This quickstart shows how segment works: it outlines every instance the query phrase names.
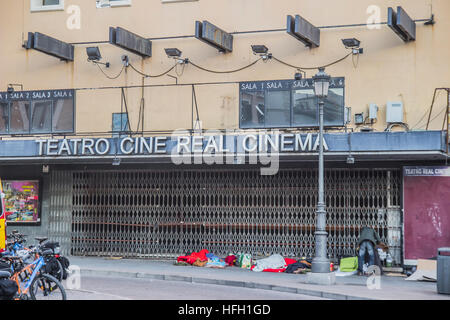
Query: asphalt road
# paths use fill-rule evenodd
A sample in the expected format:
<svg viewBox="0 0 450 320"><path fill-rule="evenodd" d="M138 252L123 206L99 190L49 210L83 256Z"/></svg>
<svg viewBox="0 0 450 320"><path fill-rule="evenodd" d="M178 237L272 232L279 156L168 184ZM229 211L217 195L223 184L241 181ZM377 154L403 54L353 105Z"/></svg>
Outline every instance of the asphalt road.
<svg viewBox="0 0 450 320"><path fill-rule="evenodd" d="M177 281L156 280L148 279L126 278L90 276L82 276L80 288L75 290L66 289L68 300L324 300L316 297L292 293L278 292L270 290L244 288L220 285L190 283Z"/></svg>

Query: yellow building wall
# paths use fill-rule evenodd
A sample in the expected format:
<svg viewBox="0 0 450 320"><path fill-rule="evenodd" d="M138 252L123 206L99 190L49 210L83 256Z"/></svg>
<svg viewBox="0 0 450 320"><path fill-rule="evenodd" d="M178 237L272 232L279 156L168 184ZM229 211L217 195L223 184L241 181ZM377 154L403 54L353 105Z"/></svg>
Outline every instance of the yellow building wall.
<svg viewBox="0 0 450 320"><path fill-rule="evenodd" d="M275 57L292 64L306 67L324 65L343 56L349 51L343 47L341 39L354 37L360 40L364 51L354 66L351 57L325 70L330 76L345 77L345 105L352 108L352 121L349 126L354 126L353 113L368 112L369 102L379 105L378 120L372 127L380 132L386 128L385 109L387 101L402 101L404 105L404 121L413 129L424 129L435 87L450 87L450 1L446 0L334 0L312 1L284 0L204 0L174 3L163 3L159 0L133 0L131 6L97 9L94 0L65 0L65 11L30 12L30 0L1 0L0 23L0 91L6 91L8 83L20 83L27 90L137 86L142 85L142 76L129 68L116 80L107 79L94 64L87 61L85 47L99 46L104 62L109 61L112 67L103 70L113 77L122 69L121 56L127 54L133 66L145 73L157 74L169 69L175 63L165 55L164 48L177 47L192 61L206 68L217 70L232 70L248 64L257 59L250 48L251 44L265 44ZM428 19L433 11L437 23L432 27L417 21L416 41L405 43L384 23L379 29L369 29L365 26L357 27L321 29L320 47L309 49L284 31L278 32L234 34L233 52L224 54L194 38L196 20L207 20L228 32L259 30L285 29L286 16L299 14L316 26L344 25L366 23L371 14L366 11L372 5L380 6L381 22L387 22L387 7L402 6L413 19ZM181 128L192 128L192 92L190 86L145 87L145 131L169 131ZM239 129L239 91L237 83L195 86L200 119L204 129ZM76 103L76 130L77 134L111 131L111 113L121 111L121 89L97 89L93 90L77 90ZM226 74L212 74L197 69L189 64L169 73L177 78L178 84L286 79L293 79L295 70L270 59L238 73ZM21 47L29 32L40 32L69 43L103 42L107 43L75 44L75 62L64 62L34 50L26 50ZM122 27L146 38L189 36L177 39L153 40L152 58L145 59L109 44L109 26ZM141 92L141 87L125 89L132 130L137 130ZM436 100L429 129L441 130L445 112L439 113L447 104L446 95L441 93ZM145 78L145 85L175 84L175 78L164 76L159 78ZM73 8L80 10L80 29L69 28L68 23L73 22ZM306 71L311 78L317 70Z"/></svg>

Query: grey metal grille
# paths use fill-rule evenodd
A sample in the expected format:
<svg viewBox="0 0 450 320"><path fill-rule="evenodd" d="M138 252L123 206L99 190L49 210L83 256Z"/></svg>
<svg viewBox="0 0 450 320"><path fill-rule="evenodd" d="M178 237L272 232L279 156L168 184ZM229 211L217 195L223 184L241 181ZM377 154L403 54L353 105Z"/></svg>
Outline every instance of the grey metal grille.
<svg viewBox="0 0 450 320"><path fill-rule="evenodd" d="M259 171L241 170L208 170L181 171L169 170L96 171L73 172L72 243L72 254L81 255L171 258L205 248L219 255L240 252L248 252L258 256L279 253L285 256L302 257L312 257L314 253L314 231L317 194L317 171L313 169L296 169L282 170L275 176L260 176ZM401 259L400 171L383 169L328 169L325 175L327 212L328 254L334 261L345 255L355 255L359 231L365 224L374 227L385 243L389 244L397 265Z"/></svg>
<svg viewBox="0 0 450 320"><path fill-rule="evenodd" d="M61 246L61 253L65 255L70 253L71 245L72 203L72 189L73 185L72 178L72 172L68 171L63 171L53 170L50 176L49 193L49 204L48 227L48 236L51 240L59 242Z"/></svg>

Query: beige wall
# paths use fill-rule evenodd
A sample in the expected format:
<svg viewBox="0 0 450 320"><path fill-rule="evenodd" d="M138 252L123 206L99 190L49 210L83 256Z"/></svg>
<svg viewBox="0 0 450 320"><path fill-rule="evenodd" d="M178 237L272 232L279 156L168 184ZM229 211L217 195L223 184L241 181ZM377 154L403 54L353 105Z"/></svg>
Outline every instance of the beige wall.
<svg viewBox="0 0 450 320"><path fill-rule="evenodd" d="M317 26L365 23L369 16L366 12L368 6L375 4L381 8L381 21L387 21L387 7L402 6L413 19L430 18L432 4L436 22L435 26L424 26L422 21L417 23L416 41L405 44L386 24L374 30L363 27L321 29L321 46L311 50L285 32L257 33L234 36L234 49L232 53L223 54L193 37L173 40L153 40L153 57L144 60L135 55L108 44L98 44L105 62L111 62L111 68L104 71L115 76L121 69L120 55L128 54L134 66L146 73L157 74L170 68L174 62L164 54L164 48L176 47L183 51L183 56L209 69L228 70L248 64L256 59L250 48L250 44L265 44L275 56L290 63L307 67L325 64L343 56L347 52L341 42L342 38L355 37L362 41L363 52L355 69L350 58L325 70L329 75L346 77L345 104L352 108L352 114L368 110L369 102L379 105L378 121L373 127L380 132L385 129L385 108L387 100L404 102L405 121L413 128L429 109L434 89L438 87L450 87L450 1L446 0L328 0L324 1L272 0L200 0L196 2L164 3L159 0L133 0L130 7L96 9L94 0L65 0L66 11L30 12L30 0L1 0L0 21L0 90L5 91L8 83L22 83L25 90L68 88L88 88L141 85L142 77L130 68L116 80L110 80L103 76L96 66L86 61L85 45L75 45L75 61L67 63L33 50L28 51L20 47L28 32L40 32L70 43L80 42L107 41L110 26L119 26L148 38L187 35L194 35L194 20L207 20L229 32L285 28L286 14L299 14ZM180 87L145 88L145 130L169 130L191 127L191 87ZM235 129L239 127L239 101L237 84L200 86L196 88L200 117L204 128ZM120 89L77 91L76 118L77 133L92 131L107 131L111 129L111 113L121 111ZM207 73L187 65L177 83L291 79L296 71L272 60L237 73L222 75ZM131 127L137 129L141 88L127 90ZM72 30L66 27L70 15L66 10L72 5L78 5L81 10L81 28ZM147 78L144 84L173 84L175 79L165 76L157 79ZM432 118L446 105L446 97L442 92L436 101ZM441 129L444 112L430 124L430 129ZM416 127L424 129L426 117ZM310 77L317 71L310 71L306 74Z"/></svg>

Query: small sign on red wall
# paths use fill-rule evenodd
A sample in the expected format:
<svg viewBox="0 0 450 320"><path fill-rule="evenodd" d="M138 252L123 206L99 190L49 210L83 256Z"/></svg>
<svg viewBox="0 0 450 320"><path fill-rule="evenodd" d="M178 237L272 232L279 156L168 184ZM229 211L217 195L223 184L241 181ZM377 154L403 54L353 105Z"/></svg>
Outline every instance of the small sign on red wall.
<svg viewBox="0 0 450 320"><path fill-rule="evenodd" d="M404 167L403 173L404 217L404 238L405 260L427 259L436 257L438 247L450 247L450 167Z"/></svg>

